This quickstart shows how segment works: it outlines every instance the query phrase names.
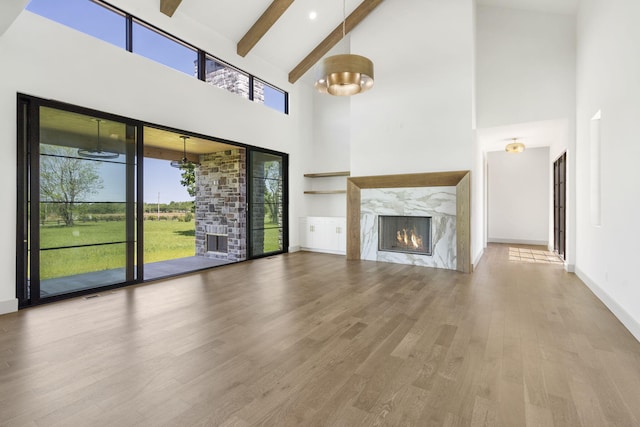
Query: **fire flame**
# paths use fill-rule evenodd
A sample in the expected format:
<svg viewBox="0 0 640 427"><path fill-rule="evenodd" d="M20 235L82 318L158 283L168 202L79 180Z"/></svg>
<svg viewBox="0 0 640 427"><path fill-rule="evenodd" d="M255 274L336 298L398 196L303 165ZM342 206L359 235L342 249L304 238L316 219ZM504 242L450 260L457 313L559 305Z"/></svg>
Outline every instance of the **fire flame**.
<svg viewBox="0 0 640 427"><path fill-rule="evenodd" d="M396 237L399 244L407 248L411 248L415 250L424 250L423 242L422 237L418 235L415 228L410 230L406 229L398 230Z"/></svg>

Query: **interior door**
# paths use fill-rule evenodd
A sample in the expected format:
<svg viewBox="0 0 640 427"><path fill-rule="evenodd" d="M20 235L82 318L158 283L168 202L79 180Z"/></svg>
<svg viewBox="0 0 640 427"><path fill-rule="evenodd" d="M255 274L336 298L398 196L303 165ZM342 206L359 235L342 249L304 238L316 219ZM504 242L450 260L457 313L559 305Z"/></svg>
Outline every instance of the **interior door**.
<svg viewBox="0 0 640 427"><path fill-rule="evenodd" d="M563 153L554 163L554 223L554 250L566 260L566 252L565 248L566 244L566 153Z"/></svg>

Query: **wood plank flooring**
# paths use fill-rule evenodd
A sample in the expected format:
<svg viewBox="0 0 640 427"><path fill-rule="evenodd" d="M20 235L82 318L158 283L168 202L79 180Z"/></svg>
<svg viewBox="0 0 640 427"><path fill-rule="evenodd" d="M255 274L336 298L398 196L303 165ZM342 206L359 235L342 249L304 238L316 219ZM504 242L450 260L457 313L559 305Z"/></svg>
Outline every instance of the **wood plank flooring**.
<svg viewBox="0 0 640 427"><path fill-rule="evenodd" d="M101 294L99 298L70 300L0 316L0 426L368 426L640 426L640 345L576 276L564 272L559 265L508 261L508 245L491 245L474 274L368 261L346 261L344 257L302 252L220 267L212 271Z"/></svg>

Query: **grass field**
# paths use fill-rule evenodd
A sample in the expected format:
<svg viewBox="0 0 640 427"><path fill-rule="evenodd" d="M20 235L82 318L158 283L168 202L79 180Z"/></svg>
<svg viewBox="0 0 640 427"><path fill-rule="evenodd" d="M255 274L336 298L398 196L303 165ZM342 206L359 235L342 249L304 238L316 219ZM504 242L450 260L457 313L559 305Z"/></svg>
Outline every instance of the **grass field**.
<svg viewBox="0 0 640 427"><path fill-rule="evenodd" d="M123 242L108 245L45 250L40 254L41 279L46 279L109 269L125 267L126 246ZM170 221L144 221L145 263L160 261L191 256L195 255L195 222ZM122 242L126 240L125 221L78 223L71 227L55 225L47 225L40 228L41 248L55 248L112 242ZM264 253L273 252L279 250L278 228L265 230ZM275 224L268 224L265 226L275 226Z"/></svg>

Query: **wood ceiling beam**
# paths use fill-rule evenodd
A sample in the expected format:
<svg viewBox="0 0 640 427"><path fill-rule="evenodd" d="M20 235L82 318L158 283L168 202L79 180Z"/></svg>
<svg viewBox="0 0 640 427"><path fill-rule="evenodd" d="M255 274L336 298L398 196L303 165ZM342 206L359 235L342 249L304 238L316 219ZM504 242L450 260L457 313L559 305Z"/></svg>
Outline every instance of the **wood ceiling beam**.
<svg viewBox="0 0 640 427"><path fill-rule="evenodd" d="M293 2L295 0L273 0L272 2L259 18L237 44L237 51L238 55L245 57L248 53L267 32L284 13Z"/></svg>
<svg viewBox="0 0 640 427"><path fill-rule="evenodd" d="M181 4L182 0L160 0L160 11L164 14L170 17L172 17L179 5Z"/></svg>
<svg viewBox="0 0 640 427"><path fill-rule="evenodd" d="M293 84L309 70L315 64L332 48L343 38L343 26L341 22L330 34L299 63L289 74L289 82ZM383 0L365 0L345 19L345 35L351 31L371 13Z"/></svg>

